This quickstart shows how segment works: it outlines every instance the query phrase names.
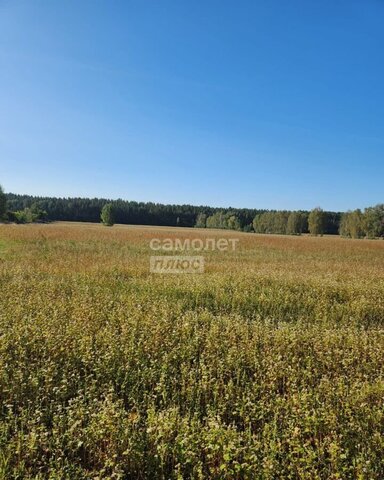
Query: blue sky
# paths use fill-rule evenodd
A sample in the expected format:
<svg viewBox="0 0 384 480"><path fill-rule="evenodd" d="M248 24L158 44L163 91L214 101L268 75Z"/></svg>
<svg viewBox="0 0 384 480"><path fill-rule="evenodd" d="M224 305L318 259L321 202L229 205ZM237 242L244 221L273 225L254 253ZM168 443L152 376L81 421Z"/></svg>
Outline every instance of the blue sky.
<svg viewBox="0 0 384 480"><path fill-rule="evenodd" d="M38 1L0 0L0 182L6 191L53 196L91 196L171 203L185 203L236 207L308 209L318 205L330 210L346 210L383 202L384 152L384 2L380 0L285 1L172 0L102 1Z"/></svg>

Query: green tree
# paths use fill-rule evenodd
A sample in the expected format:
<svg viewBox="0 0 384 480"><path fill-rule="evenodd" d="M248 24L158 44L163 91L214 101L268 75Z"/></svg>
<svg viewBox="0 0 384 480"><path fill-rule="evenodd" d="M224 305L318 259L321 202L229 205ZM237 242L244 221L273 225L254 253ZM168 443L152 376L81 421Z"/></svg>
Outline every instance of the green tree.
<svg viewBox="0 0 384 480"><path fill-rule="evenodd" d="M349 221L351 212L349 211L344 213L343 213L341 217L339 229L339 234L343 237L350 237L350 224L349 226L350 220Z"/></svg>
<svg viewBox="0 0 384 480"><path fill-rule="evenodd" d="M253 227L256 233L274 233L273 230L273 212L266 212L256 215L253 221Z"/></svg>
<svg viewBox="0 0 384 480"><path fill-rule="evenodd" d="M273 219L272 228L272 232L278 234L286 234L288 217L289 217L289 212L285 211L277 211L272 214Z"/></svg>
<svg viewBox="0 0 384 480"><path fill-rule="evenodd" d="M22 210L17 211L13 214L17 223L32 223L41 221L47 219L47 212L41 209L38 203L34 202L31 207L27 207Z"/></svg>
<svg viewBox="0 0 384 480"><path fill-rule="evenodd" d="M288 218L287 223L286 233L290 235L300 235L305 231L306 227L306 215L303 213L298 211L294 211L289 214Z"/></svg>
<svg viewBox="0 0 384 480"><path fill-rule="evenodd" d="M254 218L252 224L255 233L265 233L263 232L262 231L263 227L262 229L263 217L262 219L263 214L257 214Z"/></svg>
<svg viewBox="0 0 384 480"><path fill-rule="evenodd" d="M104 225L109 226L113 226L115 221L114 216L114 208L112 204L108 203L103 206L101 213L101 220Z"/></svg>
<svg viewBox="0 0 384 480"><path fill-rule="evenodd" d="M5 194L0 184L0 219L2 219L5 215L6 211L7 201Z"/></svg>
<svg viewBox="0 0 384 480"><path fill-rule="evenodd" d="M32 223L34 220L34 218L30 209L31 208L24 208L26 209L14 212L16 223L22 223L20 224L28 223Z"/></svg>
<svg viewBox="0 0 384 480"><path fill-rule="evenodd" d="M237 230L241 230L241 226L239 218L235 215L232 215L228 217L227 222L227 227L228 229Z"/></svg>
<svg viewBox="0 0 384 480"><path fill-rule="evenodd" d="M204 213L199 213L197 216L195 226L197 228L206 228L207 219L207 215Z"/></svg>
<svg viewBox="0 0 384 480"><path fill-rule="evenodd" d="M364 225L364 229L366 233L369 238L382 237L384 236L384 204L380 204L373 207L365 208L363 217L364 217L363 223Z"/></svg>
<svg viewBox="0 0 384 480"><path fill-rule="evenodd" d="M315 235L323 235L325 231L326 221L326 215L324 211L319 207L315 207L310 213L308 219L308 226L310 234Z"/></svg>
<svg viewBox="0 0 384 480"><path fill-rule="evenodd" d="M32 221L41 221L46 220L47 216L47 212L41 207L40 203L35 202L30 206L31 215L33 219Z"/></svg>
<svg viewBox="0 0 384 480"><path fill-rule="evenodd" d="M218 211L212 215L207 218L206 224L207 228L211 228L222 229L226 228L226 220L224 212L220 211Z"/></svg>
<svg viewBox="0 0 384 480"><path fill-rule="evenodd" d="M365 231L364 221L364 217L360 209L358 209L353 211L349 211L343 214L341 218L339 232L341 236L353 238L363 238Z"/></svg>

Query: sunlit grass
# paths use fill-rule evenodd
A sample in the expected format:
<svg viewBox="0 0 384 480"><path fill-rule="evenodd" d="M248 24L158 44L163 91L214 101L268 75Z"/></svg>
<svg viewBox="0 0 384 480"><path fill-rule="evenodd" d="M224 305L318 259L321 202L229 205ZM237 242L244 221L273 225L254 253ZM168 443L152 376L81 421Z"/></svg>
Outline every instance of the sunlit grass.
<svg viewBox="0 0 384 480"><path fill-rule="evenodd" d="M116 226L112 228L91 224L60 224L44 225L0 225L1 338L0 347L1 383L0 478L9 478L216 478L380 479L384 477L384 327L384 241L357 241L333 238L270 236L206 230ZM239 238L236 251L205 251L206 271L200 275L158 275L149 273L150 239L155 238Z"/></svg>

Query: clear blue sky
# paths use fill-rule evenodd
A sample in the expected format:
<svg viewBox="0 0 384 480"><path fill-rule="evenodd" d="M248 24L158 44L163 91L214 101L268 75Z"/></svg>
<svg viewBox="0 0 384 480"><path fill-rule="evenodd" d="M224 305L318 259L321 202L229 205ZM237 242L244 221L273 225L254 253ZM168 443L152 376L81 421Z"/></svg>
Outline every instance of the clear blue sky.
<svg viewBox="0 0 384 480"><path fill-rule="evenodd" d="M6 191L53 196L92 196L172 203L184 203L239 207L305 209L319 205L326 209L337 210L369 206L384 201L384 2L380 0L291 0L236 1L232 0L40 1L0 0L0 182Z"/></svg>

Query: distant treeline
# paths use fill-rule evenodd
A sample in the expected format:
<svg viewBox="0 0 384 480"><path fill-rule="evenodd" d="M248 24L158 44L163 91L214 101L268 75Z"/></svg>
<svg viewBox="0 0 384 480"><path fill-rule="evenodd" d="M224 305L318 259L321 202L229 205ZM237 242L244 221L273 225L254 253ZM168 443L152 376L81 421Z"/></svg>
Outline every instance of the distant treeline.
<svg viewBox="0 0 384 480"><path fill-rule="evenodd" d="M341 217L339 232L341 236L353 238L374 238L379 237L384 238L384 204L379 204L375 206L366 208L362 211L359 209L352 211L345 212Z"/></svg>
<svg viewBox="0 0 384 480"><path fill-rule="evenodd" d="M384 205L378 205L361 210L345 212L327 212L318 207L310 211L286 211L253 209L215 208L204 206L180 205L167 205L155 203L105 199L40 197L8 193L4 197L7 211L5 219L22 223L34 221L68 221L99 222L103 207L108 206L112 223L188 227L229 229L241 231L271 234L296 234L309 233L317 235L328 234L340 234L345 237L358 238L384 237Z"/></svg>
<svg viewBox="0 0 384 480"><path fill-rule="evenodd" d="M65 198L43 197L6 193L7 207L8 212L14 212L37 207L42 211L46 212L46 219L50 221L67 221L100 222L101 210L106 203L112 204L115 223L145 225L195 227L198 214L203 213L209 217L223 209L204 206L180 205L166 205L157 203L120 200L113 200L98 198ZM256 214L261 213L266 210L250 209L225 209L224 212L233 212L239 220L241 228L251 224Z"/></svg>
<svg viewBox="0 0 384 480"><path fill-rule="evenodd" d="M341 216L341 213L331 212L325 212L317 207L312 212L304 211L258 211L250 224L243 224L237 215L235 210L225 211L221 210L209 216L204 213L199 213L196 223L196 227L219 228L260 233L273 234L298 234L311 232L318 234L338 234Z"/></svg>
<svg viewBox="0 0 384 480"><path fill-rule="evenodd" d="M107 203L113 205L113 215L115 223L145 225L150 225L232 229L242 231L255 231L261 233L308 233L308 217L311 212L268 211L264 209L258 209L214 208L206 206L178 205L166 205L157 203L128 201L119 199L113 200L98 198L67 198L41 197L6 193L8 216L9 220L14 220L15 211L20 218L30 217L32 212L40 212L40 218L49 221L67 221L100 222L100 216L102 208ZM324 212L324 228L322 233L331 234L338 234L341 213L329 212Z"/></svg>
<svg viewBox="0 0 384 480"><path fill-rule="evenodd" d="M199 213L196 222L196 226L202 228L218 228L249 231L266 234L278 234L299 235L303 233L309 233L314 235L335 234L351 238L384 238L384 204L379 204L373 207L365 208L363 212L359 209L342 213L338 212L326 212L318 207L310 211L268 211L258 212L250 225L241 222L235 211L221 211L208 215L204 213Z"/></svg>

